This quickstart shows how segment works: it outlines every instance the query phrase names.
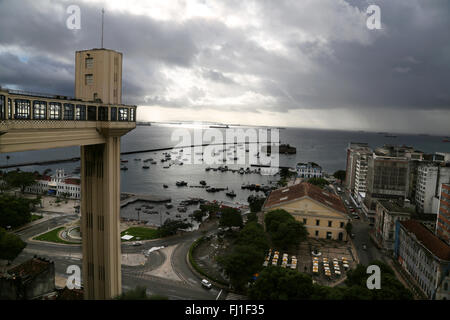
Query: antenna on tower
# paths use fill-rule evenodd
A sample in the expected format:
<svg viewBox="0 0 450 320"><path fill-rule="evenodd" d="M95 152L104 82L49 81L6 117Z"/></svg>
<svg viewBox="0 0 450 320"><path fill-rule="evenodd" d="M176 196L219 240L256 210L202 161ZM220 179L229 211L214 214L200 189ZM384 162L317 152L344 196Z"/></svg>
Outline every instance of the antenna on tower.
<svg viewBox="0 0 450 320"><path fill-rule="evenodd" d="M105 48L103 46L103 41L104 25L104 8L102 8L102 26L101 41L101 48Z"/></svg>

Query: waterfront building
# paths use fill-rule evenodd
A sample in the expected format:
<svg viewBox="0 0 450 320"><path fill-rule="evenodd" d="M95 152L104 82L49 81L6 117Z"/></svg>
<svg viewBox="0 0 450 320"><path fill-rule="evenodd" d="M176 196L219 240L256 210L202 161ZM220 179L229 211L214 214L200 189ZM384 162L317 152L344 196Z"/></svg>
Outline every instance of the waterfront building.
<svg viewBox="0 0 450 320"><path fill-rule="evenodd" d="M385 146L376 149L368 159L367 182L367 189L362 207L363 211L371 223L375 223L376 203L377 200L390 199L398 199L402 201L407 198L409 190L409 160L404 149L390 146Z"/></svg>
<svg viewBox="0 0 450 320"><path fill-rule="evenodd" d="M26 187L25 192L29 193L38 194L46 194L55 196L59 197L62 196L73 199L80 199L81 193L81 181L79 176L75 175L66 175L63 169L57 169L54 175L50 176L45 175L38 178L35 184L30 186Z"/></svg>
<svg viewBox="0 0 450 320"><path fill-rule="evenodd" d="M435 299L438 288L441 286L445 278L449 275L450 267L450 246L440 239L418 221L414 220L409 220L405 221L397 221L396 226L395 238L394 255L396 259L402 267L411 277L411 278L429 299Z"/></svg>
<svg viewBox="0 0 450 320"><path fill-rule="evenodd" d="M263 210L264 213L278 209L283 209L290 213L296 220L301 222L305 225L310 237L321 239L348 240L348 236L346 230L346 226L350 221L343 203L339 196L324 190L319 187L305 182L272 191L264 203Z"/></svg>
<svg viewBox="0 0 450 320"><path fill-rule="evenodd" d="M418 166L415 198L415 202L419 212L432 213L437 213L439 208L439 199L440 195L439 191L442 183L450 183L450 164L444 162L440 164L436 163L424 163Z"/></svg>
<svg viewBox="0 0 450 320"><path fill-rule="evenodd" d="M436 233L438 237L439 237L449 244L450 244L450 184L442 184L441 187L439 206L438 214L436 224Z"/></svg>
<svg viewBox="0 0 450 320"><path fill-rule="evenodd" d="M355 165L355 170L354 187L352 191L352 195L353 199L357 199L360 193L365 193L367 189L367 183L366 185L368 166L368 161L369 153L365 152L356 151L354 156L356 161L355 160L356 167Z"/></svg>
<svg viewBox="0 0 450 320"><path fill-rule="evenodd" d="M350 193L354 193L356 181L356 176L357 160L366 155L370 155L372 152L367 143L350 142L347 148L346 174L345 187ZM358 181L358 188L361 188L363 184L362 181ZM360 174L359 178L361 179L363 178L363 174L362 170L358 173ZM365 164L360 162L360 168L363 169L361 166Z"/></svg>
<svg viewBox="0 0 450 320"><path fill-rule="evenodd" d="M310 162L306 163L298 163L296 166L297 176L300 178L321 178L322 176L322 167L317 164L313 162Z"/></svg>

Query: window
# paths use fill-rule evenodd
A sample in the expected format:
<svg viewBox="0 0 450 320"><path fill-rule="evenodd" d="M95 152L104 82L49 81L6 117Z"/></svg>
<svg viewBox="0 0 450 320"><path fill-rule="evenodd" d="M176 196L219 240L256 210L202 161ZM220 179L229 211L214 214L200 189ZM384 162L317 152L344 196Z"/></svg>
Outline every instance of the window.
<svg viewBox="0 0 450 320"><path fill-rule="evenodd" d="M119 108L119 121L128 121L128 108Z"/></svg>
<svg viewBox="0 0 450 320"><path fill-rule="evenodd" d="M8 98L8 119L12 119L12 103L11 99Z"/></svg>
<svg viewBox="0 0 450 320"><path fill-rule="evenodd" d="M326 237L326 239L332 239L332 232L327 232Z"/></svg>
<svg viewBox="0 0 450 320"><path fill-rule="evenodd" d="M85 85L92 85L93 83L93 74L86 74L85 77Z"/></svg>
<svg viewBox="0 0 450 320"><path fill-rule="evenodd" d="M307 219L303 219L303 224L307 225L305 224L307 224Z"/></svg>
<svg viewBox="0 0 450 320"><path fill-rule="evenodd" d="M84 105L76 105L75 114L75 120L86 120L86 106Z"/></svg>
<svg viewBox="0 0 450 320"><path fill-rule="evenodd" d="M102 106L98 108L98 120L101 121L108 121L108 108L103 106Z"/></svg>
<svg viewBox="0 0 450 320"><path fill-rule="evenodd" d="M87 58L85 58L85 68L92 68L93 66L94 59L91 57Z"/></svg>
<svg viewBox="0 0 450 320"><path fill-rule="evenodd" d="M320 224L320 220L316 220L316 226L319 226Z"/></svg>
<svg viewBox="0 0 450 320"><path fill-rule="evenodd" d="M29 100L25 100L17 99L15 101L15 119L30 119L31 114L30 110L31 106L31 104Z"/></svg>
<svg viewBox="0 0 450 320"><path fill-rule="evenodd" d="M61 118L61 103L51 102L49 103L50 115L49 119L54 120L60 120Z"/></svg>
<svg viewBox="0 0 450 320"><path fill-rule="evenodd" d="M0 96L0 119L6 119L6 115L5 100L5 96L1 95Z"/></svg>
<svg viewBox="0 0 450 320"><path fill-rule="evenodd" d="M328 227L332 227L332 221L328 221Z"/></svg>
<svg viewBox="0 0 450 320"><path fill-rule="evenodd" d="M96 121L97 119L97 108L94 106L88 106L88 121Z"/></svg>
<svg viewBox="0 0 450 320"><path fill-rule="evenodd" d="M319 231L317 229L315 232L315 236L319 236Z"/></svg>
<svg viewBox="0 0 450 320"><path fill-rule="evenodd" d="M117 107L111 107L111 121L117 121Z"/></svg>
<svg viewBox="0 0 450 320"><path fill-rule="evenodd" d="M74 120L74 105L72 104L64 104L64 120Z"/></svg>
<svg viewBox="0 0 450 320"><path fill-rule="evenodd" d="M132 121L132 122L136 121L135 116L135 108L131 108L130 111L130 121Z"/></svg>
<svg viewBox="0 0 450 320"><path fill-rule="evenodd" d="M344 222L340 222L340 228L343 228L344 226Z"/></svg>
<svg viewBox="0 0 450 320"><path fill-rule="evenodd" d="M33 119L46 119L46 117L47 105L45 101L34 101L33 104Z"/></svg>

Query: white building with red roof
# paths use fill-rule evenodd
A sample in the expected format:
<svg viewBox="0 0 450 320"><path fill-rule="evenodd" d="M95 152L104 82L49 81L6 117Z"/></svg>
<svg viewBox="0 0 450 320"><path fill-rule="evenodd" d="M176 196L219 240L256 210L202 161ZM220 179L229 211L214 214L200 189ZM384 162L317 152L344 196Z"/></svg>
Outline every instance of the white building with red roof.
<svg viewBox="0 0 450 320"><path fill-rule="evenodd" d="M40 194L44 194L56 196L64 196L71 199L80 199L81 191L81 181L79 176L73 175L66 175L63 169L58 169L54 175L50 176L46 176L46 175L39 177L34 185L27 187L25 191L29 193Z"/></svg>

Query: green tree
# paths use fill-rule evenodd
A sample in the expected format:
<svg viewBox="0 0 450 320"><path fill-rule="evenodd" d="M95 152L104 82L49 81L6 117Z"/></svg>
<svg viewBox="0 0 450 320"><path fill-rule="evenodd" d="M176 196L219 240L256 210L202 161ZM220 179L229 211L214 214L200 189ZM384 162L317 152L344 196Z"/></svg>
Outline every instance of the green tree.
<svg viewBox="0 0 450 320"><path fill-rule="evenodd" d="M261 197L256 195L250 195L247 200L249 204L250 211L255 213L260 212L263 205L266 199L265 197Z"/></svg>
<svg viewBox="0 0 450 320"><path fill-rule="evenodd" d="M336 171L333 175L336 179L340 180L341 182L345 180L346 176L346 171L344 170L340 170Z"/></svg>
<svg viewBox="0 0 450 320"><path fill-rule="evenodd" d="M34 173L28 172L14 171L10 171L5 175L4 179L8 186L8 187L13 188L20 188L22 193L24 193L26 187L30 186L34 184L35 184L36 177Z"/></svg>
<svg viewBox="0 0 450 320"><path fill-rule="evenodd" d="M258 218L256 212L251 212L247 214L247 224L253 222L257 222L258 220Z"/></svg>
<svg viewBox="0 0 450 320"><path fill-rule="evenodd" d="M379 300L409 300L413 298L412 293L406 288L403 285L396 277L394 272L390 266L381 261L375 260L370 263L370 265L377 265L380 267L381 277L381 289L373 290L367 289L367 283L368 274L366 273L367 267L364 265L358 265L355 269L351 270L347 273L346 285L354 291L346 292L346 299L357 299L358 297L366 299ZM358 291L355 287L359 288Z"/></svg>
<svg viewBox="0 0 450 320"><path fill-rule="evenodd" d="M228 276L229 276L231 285L238 290L243 290L253 274L259 271L264 261L264 252L251 245L236 245L230 253L218 257L217 259L218 263L222 266Z"/></svg>
<svg viewBox="0 0 450 320"><path fill-rule="evenodd" d="M0 228L0 259L11 261L15 259L22 251L26 247L26 243L18 236L14 234L7 232L2 228Z"/></svg>
<svg viewBox="0 0 450 320"><path fill-rule="evenodd" d="M271 266L269 266L262 271L257 279L249 290L249 298L255 300L302 300L309 299L314 292L314 288L311 277L309 275L301 273L295 270Z"/></svg>
<svg viewBox="0 0 450 320"><path fill-rule="evenodd" d="M283 249L287 249L292 246L299 244L299 242L306 240L308 233L305 227L301 222L297 221L286 211L282 209L279 209L268 212L265 217L266 230L267 230L275 246L279 247Z"/></svg>
<svg viewBox="0 0 450 320"><path fill-rule="evenodd" d="M330 183L326 180L327 179L316 177L315 177L307 180L308 183L318 186L321 188L323 188Z"/></svg>
<svg viewBox="0 0 450 320"><path fill-rule="evenodd" d="M279 224L278 229L271 233L271 238L275 246L279 247L286 250L291 247L297 245L302 241L306 240L308 234L306 229L302 223L294 220L295 221L288 221L284 223Z"/></svg>
<svg viewBox="0 0 450 320"><path fill-rule="evenodd" d="M228 207L226 207L221 209L221 216L219 221L219 225L225 227L232 227L234 226L238 227L242 227L243 225L243 221L242 217L240 213L237 209Z"/></svg>
<svg viewBox="0 0 450 320"><path fill-rule="evenodd" d="M192 215L191 215L194 220L198 222L202 222L203 217L206 215L206 212L205 212L201 210L195 210Z"/></svg>
<svg viewBox="0 0 450 320"><path fill-rule="evenodd" d="M0 197L0 227L6 228L9 226L15 228L31 221L31 207L36 201L36 199L31 200L23 198L13 196L5 194L1 194Z"/></svg>
<svg viewBox="0 0 450 320"><path fill-rule="evenodd" d="M266 234L263 227L259 224L255 222L251 222L246 224L244 228L240 231L237 239L236 244L241 245L249 245L253 246L263 253L269 249L269 242Z"/></svg>
<svg viewBox="0 0 450 320"><path fill-rule="evenodd" d="M286 211L282 209L278 209L270 211L269 212L265 214L264 220L266 227L266 229L269 233L277 230L280 223L286 222L294 219L291 214L290 214Z"/></svg>
<svg viewBox="0 0 450 320"><path fill-rule="evenodd" d="M173 235L175 235L179 229L184 229L191 228L193 224L177 220L175 220L167 219L158 229L159 232L161 237L165 237Z"/></svg>
<svg viewBox="0 0 450 320"><path fill-rule="evenodd" d="M216 213L219 211L220 207L217 203L206 203L200 205L199 209L206 214L207 213L209 213L210 217L211 218L216 217Z"/></svg>

